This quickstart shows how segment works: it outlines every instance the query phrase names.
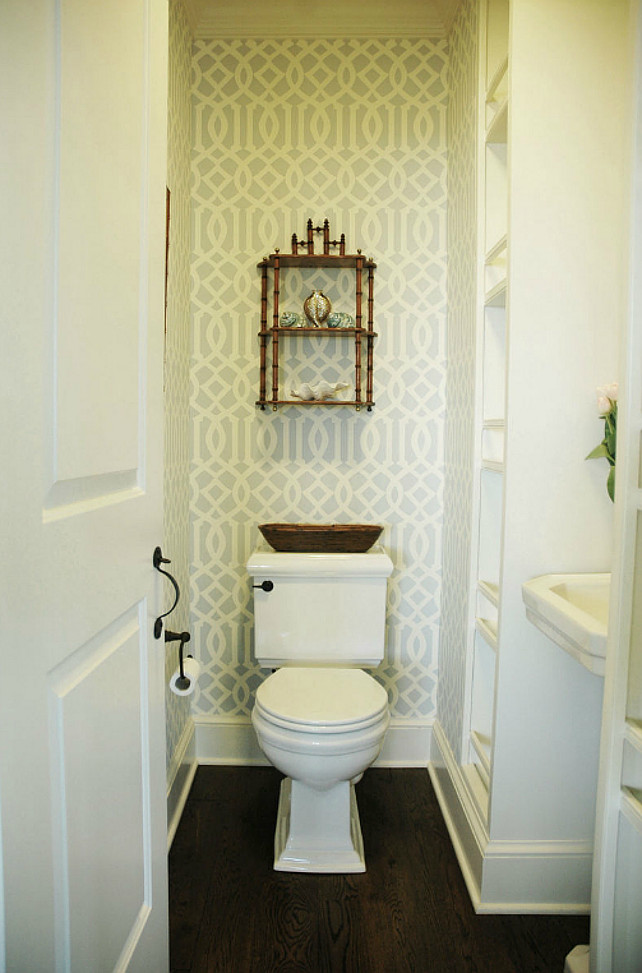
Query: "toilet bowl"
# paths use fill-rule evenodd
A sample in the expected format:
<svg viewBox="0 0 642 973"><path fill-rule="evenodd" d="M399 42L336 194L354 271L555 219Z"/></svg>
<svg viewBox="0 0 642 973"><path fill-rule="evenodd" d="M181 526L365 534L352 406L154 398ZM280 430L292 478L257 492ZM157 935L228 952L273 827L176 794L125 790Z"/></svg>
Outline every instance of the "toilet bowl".
<svg viewBox="0 0 642 973"><path fill-rule="evenodd" d="M328 668L284 668L276 671L258 688L252 720L260 747L273 765L287 776L282 783L275 836L275 870L313 872L365 872L365 859L354 785L379 754L389 722L387 694L381 685L361 670Z"/></svg>
<svg viewBox="0 0 642 973"><path fill-rule="evenodd" d="M365 859L354 786L380 752L389 721L387 691L361 667L376 666L383 659L387 579L393 564L380 547L363 554L276 553L263 547L254 552L247 565L254 589L254 648L258 664L274 670L257 689L252 719L258 742L269 761L283 773L274 842L276 870L311 872L365 872Z"/></svg>

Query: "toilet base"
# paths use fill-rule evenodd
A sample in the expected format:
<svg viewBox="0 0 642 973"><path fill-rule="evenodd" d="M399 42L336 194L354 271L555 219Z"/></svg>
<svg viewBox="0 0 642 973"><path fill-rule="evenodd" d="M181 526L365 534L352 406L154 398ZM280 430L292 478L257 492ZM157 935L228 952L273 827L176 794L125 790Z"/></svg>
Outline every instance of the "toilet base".
<svg viewBox="0 0 642 973"><path fill-rule="evenodd" d="M285 777L281 785L274 844L274 870L316 873L357 873L366 871L362 836L354 786L351 781L340 781L327 790L316 790L301 782Z"/></svg>

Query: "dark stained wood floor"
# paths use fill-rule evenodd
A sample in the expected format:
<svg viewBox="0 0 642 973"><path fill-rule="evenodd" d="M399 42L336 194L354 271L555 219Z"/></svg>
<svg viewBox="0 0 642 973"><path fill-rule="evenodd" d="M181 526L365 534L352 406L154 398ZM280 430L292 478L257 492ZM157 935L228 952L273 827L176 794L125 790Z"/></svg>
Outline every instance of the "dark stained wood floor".
<svg viewBox="0 0 642 973"><path fill-rule="evenodd" d="M562 973L566 954L577 944L589 942L587 917L525 916L475 916L426 770L418 769L370 769L356 787L366 854L367 873L358 875L310 875L276 872L272 869L274 828L281 775L271 768L200 767L170 853L170 946L171 973L388 973Z"/></svg>

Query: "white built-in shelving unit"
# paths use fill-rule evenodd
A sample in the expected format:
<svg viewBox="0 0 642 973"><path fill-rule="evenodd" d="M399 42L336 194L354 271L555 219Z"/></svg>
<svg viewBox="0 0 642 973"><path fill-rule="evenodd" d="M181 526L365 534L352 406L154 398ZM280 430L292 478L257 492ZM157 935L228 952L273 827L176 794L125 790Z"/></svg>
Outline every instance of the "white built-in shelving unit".
<svg viewBox="0 0 642 973"><path fill-rule="evenodd" d="M595 386L617 379L624 271L620 242L624 237L627 0L586 0L580 25L573 10L555 0L484 0L479 4L476 221L477 263L475 427L466 674L460 739L447 741L439 718L433 736L430 770L475 907L482 912L585 912L589 910L601 704L604 684L527 621L521 584L542 573L609 571L612 546L612 512L605 488L606 470L583 459L602 434L594 403ZM623 798L632 821L642 782L642 711L627 725L629 761L640 770ZM595 152L597 138L609 151Z"/></svg>
<svg viewBox="0 0 642 973"><path fill-rule="evenodd" d="M492 766L495 689L497 673L505 454L506 403L506 369L509 241L508 236L508 191L507 146L509 126L509 0L487 0L482 27L479 88L480 92L478 164L478 328L477 448L478 466L475 477L478 515L475 536L473 588L470 601L474 612L471 637L471 681L469 735L466 749L469 762L463 764L463 772L481 819L487 823Z"/></svg>

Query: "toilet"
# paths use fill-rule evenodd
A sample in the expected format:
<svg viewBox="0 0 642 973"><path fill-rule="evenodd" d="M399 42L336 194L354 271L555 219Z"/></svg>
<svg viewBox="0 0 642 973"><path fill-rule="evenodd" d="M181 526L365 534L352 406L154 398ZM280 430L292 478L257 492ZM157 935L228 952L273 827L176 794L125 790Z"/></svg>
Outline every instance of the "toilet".
<svg viewBox="0 0 642 973"><path fill-rule="evenodd" d="M246 566L254 588L254 654L260 666L276 670L258 687L252 719L258 742L267 759L283 773L275 835L275 870L326 873L365 872L365 859L354 786L380 752L389 721L387 692L363 667L377 667L384 655L387 580L392 570L392 561L379 546L364 554L281 553L262 546L253 553Z"/></svg>

